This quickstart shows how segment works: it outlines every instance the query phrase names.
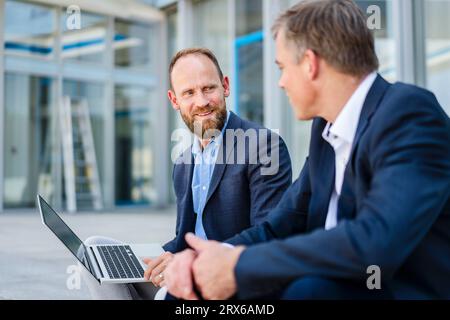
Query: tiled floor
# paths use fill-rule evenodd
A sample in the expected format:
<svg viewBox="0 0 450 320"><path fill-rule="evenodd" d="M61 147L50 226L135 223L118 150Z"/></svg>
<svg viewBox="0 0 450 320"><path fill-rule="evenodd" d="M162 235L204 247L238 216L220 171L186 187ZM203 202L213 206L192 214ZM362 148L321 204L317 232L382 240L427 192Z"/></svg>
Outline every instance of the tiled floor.
<svg viewBox="0 0 450 320"><path fill-rule="evenodd" d="M70 274L66 272L68 267L76 262L68 251L50 231L42 223L37 211L0 213L0 299L90 299L87 289L82 282L81 289L68 290L67 284ZM175 208L171 207L163 210L118 212L110 213L83 213L72 215L63 213L62 217L82 240L92 235L101 235L106 236L130 243L138 243L155 242L164 243L174 237L176 215Z"/></svg>

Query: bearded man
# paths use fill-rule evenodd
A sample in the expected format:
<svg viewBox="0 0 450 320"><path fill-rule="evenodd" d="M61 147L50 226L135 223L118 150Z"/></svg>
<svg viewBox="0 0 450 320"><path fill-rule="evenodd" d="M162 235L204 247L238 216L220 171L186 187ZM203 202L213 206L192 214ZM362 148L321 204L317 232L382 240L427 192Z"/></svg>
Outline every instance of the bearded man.
<svg viewBox="0 0 450 320"><path fill-rule="evenodd" d="M169 69L170 85L168 96L173 108L178 111L194 137L193 143L175 162L173 170L173 182L177 205L176 236L163 246L165 253L154 259L144 259L149 268L145 271L145 277L150 283L99 285L87 275L83 277L87 283L92 297L98 299L153 299L158 288L165 286L163 271L172 258L173 254L186 249L185 235L190 232L205 240L223 241L250 227L255 226L265 221L269 211L275 207L292 182L291 161L286 145L278 135L262 126L242 119L232 112L226 110L226 99L230 94L230 82L228 77L224 76L215 55L207 48L190 48L178 52L172 59ZM86 244L110 244L121 243L113 239L96 236L85 240ZM160 290L160 297L164 296L164 290Z"/></svg>

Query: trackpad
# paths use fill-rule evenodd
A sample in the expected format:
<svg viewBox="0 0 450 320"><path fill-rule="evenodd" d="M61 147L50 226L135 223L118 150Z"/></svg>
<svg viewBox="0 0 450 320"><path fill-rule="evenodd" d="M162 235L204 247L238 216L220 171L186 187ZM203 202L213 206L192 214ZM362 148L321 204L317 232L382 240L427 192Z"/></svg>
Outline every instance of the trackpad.
<svg viewBox="0 0 450 320"><path fill-rule="evenodd" d="M130 245L130 246L134 252L138 257L142 259L145 258L154 258L160 256L164 251L161 245L157 243L150 243L148 244L136 244Z"/></svg>

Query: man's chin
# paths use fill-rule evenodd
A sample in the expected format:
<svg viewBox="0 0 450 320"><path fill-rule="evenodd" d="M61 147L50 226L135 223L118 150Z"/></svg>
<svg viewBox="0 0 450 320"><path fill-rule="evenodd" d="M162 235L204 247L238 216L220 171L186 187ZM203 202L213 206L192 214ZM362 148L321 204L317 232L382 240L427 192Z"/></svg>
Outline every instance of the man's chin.
<svg viewBox="0 0 450 320"><path fill-rule="evenodd" d="M299 111L295 111L295 115L297 119L298 120L303 121L307 121L312 120L316 117L308 113L307 113Z"/></svg>
<svg viewBox="0 0 450 320"><path fill-rule="evenodd" d="M307 121L312 119L311 117L301 114L296 116L297 120L302 121Z"/></svg>

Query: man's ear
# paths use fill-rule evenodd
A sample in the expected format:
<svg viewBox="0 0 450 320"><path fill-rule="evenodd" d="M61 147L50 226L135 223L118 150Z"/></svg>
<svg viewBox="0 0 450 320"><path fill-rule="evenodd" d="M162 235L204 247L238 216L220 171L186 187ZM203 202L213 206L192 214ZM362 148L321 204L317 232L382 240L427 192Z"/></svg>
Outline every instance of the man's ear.
<svg viewBox="0 0 450 320"><path fill-rule="evenodd" d="M171 90L168 90L168 97L172 105L173 109L178 110L176 111L180 110L180 107L179 107L175 93Z"/></svg>
<svg viewBox="0 0 450 320"><path fill-rule="evenodd" d="M320 64L320 59L318 55L313 51L311 49L307 49L305 53L306 66L308 74L310 80L316 80L319 74Z"/></svg>
<svg viewBox="0 0 450 320"><path fill-rule="evenodd" d="M230 85L229 78L226 76L225 76L222 81L222 83L224 90L224 96L227 97L230 95Z"/></svg>

